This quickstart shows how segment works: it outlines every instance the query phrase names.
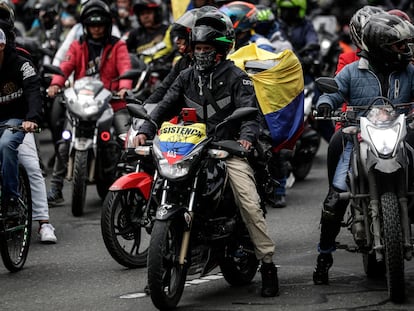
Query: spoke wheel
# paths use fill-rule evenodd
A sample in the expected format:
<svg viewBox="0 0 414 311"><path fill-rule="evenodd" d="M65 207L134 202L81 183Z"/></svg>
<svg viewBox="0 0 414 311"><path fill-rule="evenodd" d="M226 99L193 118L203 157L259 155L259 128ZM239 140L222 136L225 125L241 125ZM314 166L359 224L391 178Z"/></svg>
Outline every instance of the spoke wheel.
<svg viewBox="0 0 414 311"><path fill-rule="evenodd" d="M0 250L4 265L10 272L16 272L22 269L27 259L31 237L32 215L32 208L31 193L29 181L27 174L24 168L20 165L19 170L19 189L20 197L18 207L19 216L17 222L10 222L6 219L1 221L0 236Z"/></svg>
<svg viewBox="0 0 414 311"><path fill-rule="evenodd" d="M147 215L146 208L147 201L136 188L131 190L113 191L108 192L103 205L101 221L101 230L104 242L107 249L111 256L120 264L129 268L138 268L146 266L151 227L151 215Z"/></svg>

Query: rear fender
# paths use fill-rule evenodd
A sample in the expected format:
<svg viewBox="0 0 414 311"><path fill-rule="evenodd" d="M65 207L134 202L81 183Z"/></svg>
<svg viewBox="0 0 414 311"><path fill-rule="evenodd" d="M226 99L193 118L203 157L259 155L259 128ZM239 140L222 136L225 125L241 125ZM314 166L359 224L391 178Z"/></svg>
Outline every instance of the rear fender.
<svg viewBox="0 0 414 311"><path fill-rule="evenodd" d="M120 177L110 186L109 191L118 191L132 189L139 189L147 201L149 198L153 181L153 176L152 176L145 172L135 172Z"/></svg>

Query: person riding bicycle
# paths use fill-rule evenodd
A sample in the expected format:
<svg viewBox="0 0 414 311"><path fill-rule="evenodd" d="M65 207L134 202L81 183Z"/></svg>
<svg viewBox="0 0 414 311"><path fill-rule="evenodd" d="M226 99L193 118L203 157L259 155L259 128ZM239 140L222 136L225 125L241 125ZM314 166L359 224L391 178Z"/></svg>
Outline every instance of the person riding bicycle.
<svg viewBox="0 0 414 311"><path fill-rule="evenodd" d="M394 104L411 102L414 97L414 66L410 63L413 55L409 45L414 37L414 26L410 23L397 16L385 12L371 15L364 26L362 32L362 51L359 55L360 59L346 66L336 75L335 79L339 87L338 93L324 94L319 98L317 105L318 114L328 117L332 110L338 109L346 98L349 106L356 106L367 105L370 99L379 96L387 97ZM352 149L352 143L346 140L346 136L341 130L337 132L340 138L342 153L336 167L328 166L328 175L333 176L329 186L329 191L323 203L321 219L321 232L318 247L319 254L313 276L313 280L316 285L329 283L328 272L333 263L332 253L336 248L335 240L340 230L341 222L348 204L347 200L339 200L339 193L347 191L346 177L349 166L349 162ZM408 131L406 141L414 147L413 131Z"/></svg>
<svg viewBox="0 0 414 311"><path fill-rule="evenodd" d="M2 180L2 196L1 200L2 212L7 214L11 217L18 216L17 208L18 206L19 193L18 188L19 184L18 175L18 153L17 149L22 142L25 136L24 131L28 132L36 130L41 119L42 109L42 105L40 91L40 81L34 66L28 59L24 58L17 53L15 47L7 44L5 33L0 27L0 125L21 126L23 131L15 131L5 128L0 129L0 156Z"/></svg>
<svg viewBox="0 0 414 311"><path fill-rule="evenodd" d="M75 40L71 45L64 61L60 64L60 68L65 76L54 75L48 89L48 95L52 98L56 96L60 91L68 77L74 72L74 79L77 80L85 76L98 77L103 83L104 87L111 91L117 92L120 97L124 98L127 91L132 88L132 81L122 79L118 81L112 81L130 69L131 69L131 63L126 46L125 42L116 37L111 36L112 18L109 6L104 2L100 0L89 0L82 8L80 14L80 18L83 25L84 35L80 40ZM51 182L51 188L48 195L48 200L50 205L57 204L63 202L62 189L66 172L69 146L67 141L62 139L56 143L58 152L56 157ZM124 100L112 100L111 105L114 111L114 126L117 134L126 133L128 129L128 125L130 117Z"/></svg>
<svg viewBox="0 0 414 311"><path fill-rule="evenodd" d="M153 120L159 124L166 120L179 114L182 107L196 108L198 119L207 123L208 135L214 135L213 128L238 107L257 107L258 105L252 82L245 73L226 58L234 43L234 32L226 26L225 15L207 17L202 16L196 20L195 25L191 33L191 45L194 57L194 65L181 72L163 99L151 113ZM267 228L256 187L253 171L246 158L233 157L226 160L229 176L230 184L255 248L257 258L262 261L261 271L262 277L262 284L261 295L265 297L276 296L279 290L277 274L277 269L273 262L274 243L267 232ZM259 120L243 121L239 127L227 127L217 133L220 139L236 139L247 151L255 143L258 135L259 125ZM154 136L156 130L150 122L145 122L141 127L135 141L137 145L144 145L147 139Z"/></svg>

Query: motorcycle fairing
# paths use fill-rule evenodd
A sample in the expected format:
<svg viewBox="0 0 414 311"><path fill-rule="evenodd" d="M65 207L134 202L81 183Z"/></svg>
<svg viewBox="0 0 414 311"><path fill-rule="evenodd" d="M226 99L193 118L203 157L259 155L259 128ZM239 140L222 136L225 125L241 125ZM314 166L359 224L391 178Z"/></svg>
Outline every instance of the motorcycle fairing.
<svg viewBox="0 0 414 311"><path fill-rule="evenodd" d="M152 176L145 172L135 172L120 177L110 186L109 191L119 191L131 189L137 189L141 190L142 194L147 201L150 196L151 189L153 178Z"/></svg>

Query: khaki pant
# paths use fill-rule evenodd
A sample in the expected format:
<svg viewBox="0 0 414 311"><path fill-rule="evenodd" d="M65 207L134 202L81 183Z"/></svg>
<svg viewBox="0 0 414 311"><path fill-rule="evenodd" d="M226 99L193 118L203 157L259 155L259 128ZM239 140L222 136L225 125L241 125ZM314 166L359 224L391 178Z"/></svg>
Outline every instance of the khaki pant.
<svg viewBox="0 0 414 311"><path fill-rule="evenodd" d="M256 257L265 262L271 262L275 247L274 243L268 234L266 224L263 213L260 207L260 199L257 190L253 171L246 159L235 157L229 158L231 159L226 160L231 188L232 188L237 206L239 206L242 218L246 225L255 248Z"/></svg>

